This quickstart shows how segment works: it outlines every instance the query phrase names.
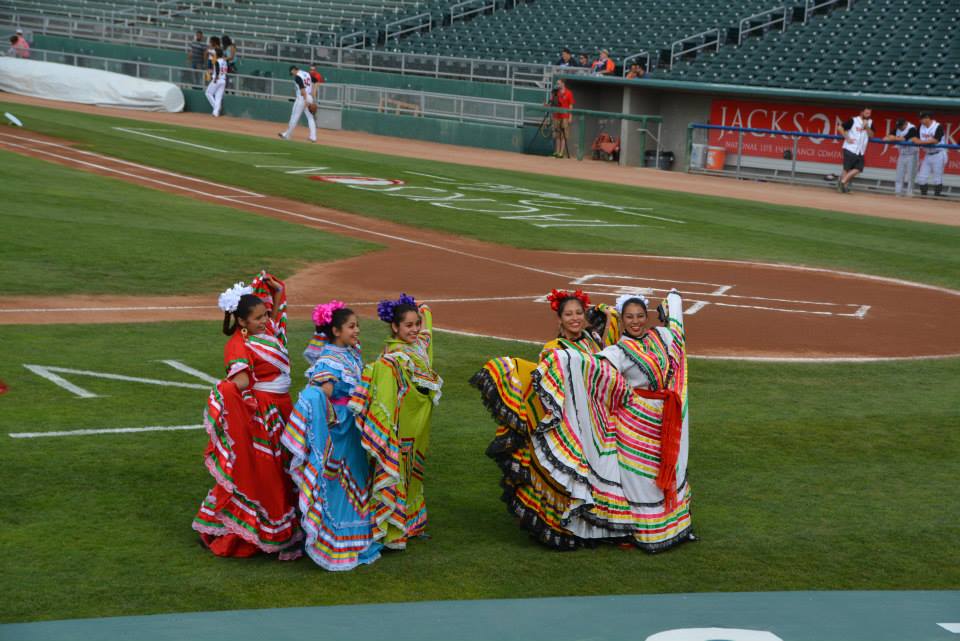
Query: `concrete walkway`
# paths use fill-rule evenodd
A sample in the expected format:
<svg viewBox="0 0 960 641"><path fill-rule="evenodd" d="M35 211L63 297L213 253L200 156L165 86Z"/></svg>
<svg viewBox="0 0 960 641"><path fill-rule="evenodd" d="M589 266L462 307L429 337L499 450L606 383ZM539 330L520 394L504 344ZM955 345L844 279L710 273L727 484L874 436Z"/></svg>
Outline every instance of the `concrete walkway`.
<svg viewBox="0 0 960 641"><path fill-rule="evenodd" d="M0 625L0 640L20 641L129 640L277 641L318 639L336 641L388 639L392 641L609 641L935 641L960 640L960 634L951 632L951 623L960 633L960 591L718 593L615 596L405 603L172 614Z"/></svg>

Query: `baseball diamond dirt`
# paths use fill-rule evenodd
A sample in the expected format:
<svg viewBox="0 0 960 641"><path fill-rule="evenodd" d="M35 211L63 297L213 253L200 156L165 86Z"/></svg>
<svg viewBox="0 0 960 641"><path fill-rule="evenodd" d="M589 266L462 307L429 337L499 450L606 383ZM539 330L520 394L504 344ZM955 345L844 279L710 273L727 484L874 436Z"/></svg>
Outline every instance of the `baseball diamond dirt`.
<svg viewBox="0 0 960 641"><path fill-rule="evenodd" d="M657 300L675 287L684 293L693 355L720 357L853 359L960 356L960 334L952 330L960 313L960 291L874 276L814 268L739 261L618 254L554 252L517 249L368 218L220 184L74 148L68 142L17 130L0 134L2 149L154 188L375 242L385 249L345 260L309 266L288 279L292 316L306 319L315 301L337 296L371 315L377 298L414 287L419 298L431 303L444 329L490 336L542 342L556 329L542 298L552 287L581 287L597 301L612 302L619 293L638 292ZM212 294L205 296L143 297L94 296L42 297L7 297L0 305L0 324L59 322L60 315L37 312L69 308L73 318L90 323L221 318ZM431 264L430 279L423 279L423 264Z"/></svg>

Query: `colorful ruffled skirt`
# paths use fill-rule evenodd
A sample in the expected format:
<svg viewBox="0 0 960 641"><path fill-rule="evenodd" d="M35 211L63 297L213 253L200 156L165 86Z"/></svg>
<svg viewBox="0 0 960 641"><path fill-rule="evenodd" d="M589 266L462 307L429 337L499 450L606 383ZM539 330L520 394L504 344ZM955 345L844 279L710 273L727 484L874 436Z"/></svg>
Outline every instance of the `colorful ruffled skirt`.
<svg viewBox="0 0 960 641"><path fill-rule="evenodd" d="M218 556L247 557L261 552L281 554L281 558L294 558L300 555L298 544L302 537L295 513L295 490L285 468L285 455L280 445L280 438L292 405L288 395L248 390L242 394L231 381L220 381L210 393L203 420L209 439L203 460L215 483L200 506L192 525L209 549Z"/></svg>
<svg viewBox="0 0 960 641"><path fill-rule="evenodd" d="M363 448L353 413L348 410L344 402L329 401L319 387L310 385L301 394L291 414L281 442L292 454L290 473L299 489L299 504L306 541L305 550L312 560L327 571L343 571L376 561L380 556L381 544L374 540L373 521L370 511L371 465Z"/></svg>

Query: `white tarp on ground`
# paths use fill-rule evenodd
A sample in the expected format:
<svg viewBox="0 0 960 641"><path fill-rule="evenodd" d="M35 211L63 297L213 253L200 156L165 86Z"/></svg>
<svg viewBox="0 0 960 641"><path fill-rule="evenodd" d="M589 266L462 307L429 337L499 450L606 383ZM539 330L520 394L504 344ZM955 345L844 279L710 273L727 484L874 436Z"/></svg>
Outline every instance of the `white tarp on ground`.
<svg viewBox="0 0 960 641"><path fill-rule="evenodd" d="M185 107L182 90L172 83L146 80L111 72L68 65L5 57L0 57L0 90L11 93L70 102L156 111L179 112Z"/></svg>

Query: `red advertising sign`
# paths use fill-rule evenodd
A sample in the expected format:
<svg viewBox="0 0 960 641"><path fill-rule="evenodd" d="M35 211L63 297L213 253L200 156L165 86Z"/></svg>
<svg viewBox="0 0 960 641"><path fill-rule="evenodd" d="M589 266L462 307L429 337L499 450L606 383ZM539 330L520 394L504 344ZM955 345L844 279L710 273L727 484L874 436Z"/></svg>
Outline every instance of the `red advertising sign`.
<svg viewBox="0 0 960 641"><path fill-rule="evenodd" d="M841 108L819 105L757 102L715 98L712 102L710 124L716 125L824 134L838 134L840 124L858 113L856 108ZM793 150L793 137L767 133L745 133L743 137L744 155L783 159L785 151ZM839 166L842 161L842 141L800 137L797 149L797 161L826 163ZM881 137L894 131L896 119L904 118L919 127L918 113L914 112L874 108L872 115L876 136ZM870 142L866 156L867 168L895 169L899 151L896 146ZM960 114L939 114L934 111L934 118L944 126L945 144L957 144L960 139ZM736 153L739 131L709 130L709 145L725 147L728 153ZM960 174L960 151L954 150L949 153L946 173Z"/></svg>

